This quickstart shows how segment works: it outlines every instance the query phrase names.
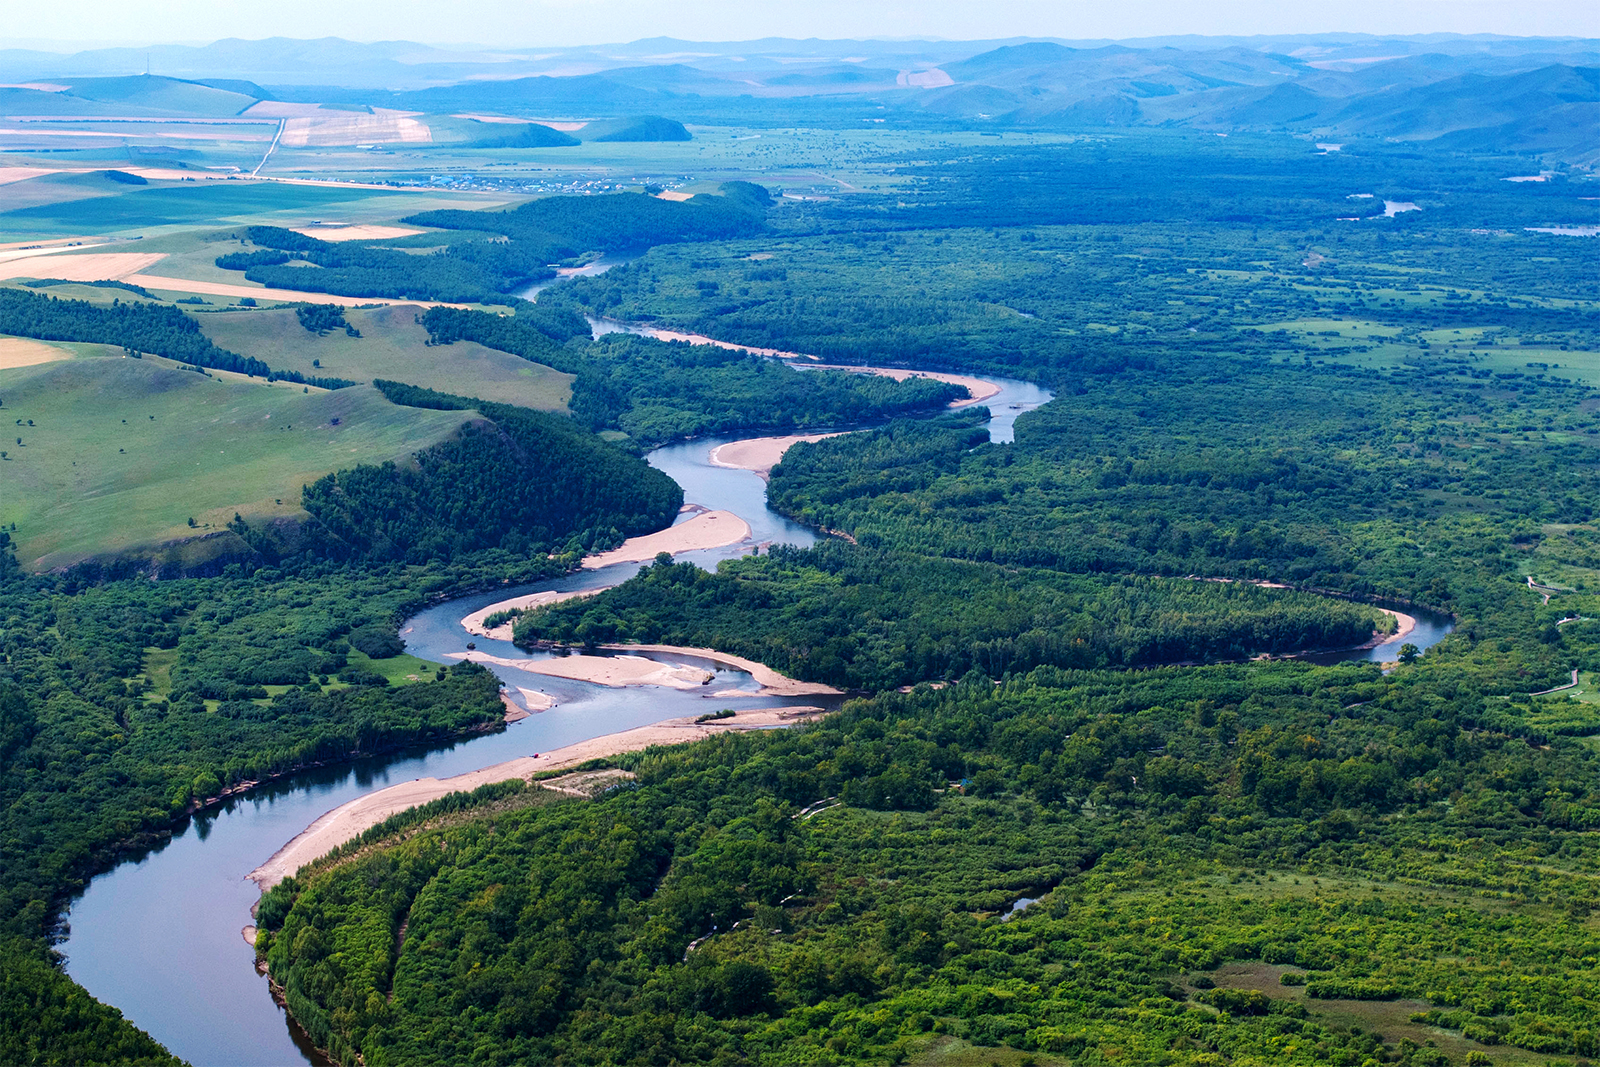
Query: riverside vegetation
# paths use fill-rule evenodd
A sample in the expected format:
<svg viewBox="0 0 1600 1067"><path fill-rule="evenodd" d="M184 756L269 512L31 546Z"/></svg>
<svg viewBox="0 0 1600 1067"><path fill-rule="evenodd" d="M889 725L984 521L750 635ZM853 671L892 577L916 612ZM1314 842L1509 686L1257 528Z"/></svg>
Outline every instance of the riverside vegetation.
<svg viewBox="0 0 1600 1067"><path fill-rule="evenodd" d="M824 1064L938 1061L974 1045L1040 1063L1574 1063L1599 1054L1595 705L1547 690L1596 667L1594 399L1588 384L1597 294L1574 245L1537 244L1569 302L1519 265L1525 246L1453 258L1476 211L1504 196L1489 162L1468 162L1445 178L1482 197L1435 226L1423 218L1347 224L1320 266L1305 251L1345 205L1287 195L1323 160L1263 165L1243 193L1218 176L1202 187L1217 224L1205 235L1170 220L1192 206L1114 188L1133 168L1117 156L1105 177L1060 169L1101 197L1013 199L999 176L1029 155L989 152L982 186L955 159L929 179L945 201L918 222L877 223L864 207L806 207L805 233L653 254L569 291L590 309L847 359L919 358L948 370L1033 368L1059 399L1019 421L1014 445L992 445L960 414L796 447L771 474L773 506L856 541L735 561L711 575L663 560L609 593L523 614L520 641L674 640L729 648L798 674L878 691L817 725L617 758L633 781L594 801L507 787L465 809L404 817L265 898L260 945L296 1016L340 1062L737 1062ZM1296 592L1189 579L1267 580L1424 603L1456 614L1456 633L1388 675L1369 664L1220 664L1127 671L1121 665L1238 654L1231 633L1345 636L1372 623L1360 602L1315 609ZM1056 228L1036 215L1054 209L1104 218ZM1408 174L1409 156L1351 163Z"/></svg>
<svg viewBox="0 0 1600 1067"><path fill-rule="evenodd" d="M618 758L635 777L592 801L511 784L400 817L263 898L258 943L298 1022L341 1063L730 1062L845 1064L935 1059L1137 1064L1574 1062L1597 1054L1600 714L1585 699L1533 694L1600 667L1594 401L1587 385L1597 295L1576 242L1470 233L1492 209L1510 220L1568 221L1578 184L1499 185L1515 162L1372 151L1331 159L1269 138L1197 143L1157 137L909 158L911 207L873 196L771 211L765 229L661 249L504 319L431 311L431 337L477 341L573 373L576 421L662 440L680 427L778 428L753 402L723 410L694 388L683 346L582 340L582 309L854 361L895 360L1036 377L1059 399L1019 420L1014 445L990 445L961 414L796 447L772 473L773 506L855 540L737 562L710 576L660 562L617 590L520 617L521 640L693 639L870 691L818 724ZM45 944L64 894L121 845L160 835L193 798L288 766L493 723L492 680L469 669L379 685L394 621L428 595L549 569L676 504L632 458L572 430L456 397L385 382L391 400L488 417L414 472L376 470L325 482L327 535L242 527L253 554L219 577L132 583L93 569L46 577L4 571L6 841L8 953L28 980L5 986L5 1057L155 1061L160 1051L48 967ZM535 543L513 535L554 502L517 496L511 460L452 499L446 474L496 435L545 435L574 465L634 472L626 507L573 510ZM1366 603L1311 597L1312 588L1407 599L1455 613L1456 633L1388 675L1369 664L1197 663L1356 639L1376 622ZM1369 188L1425 203L1416 217L1337 223ZM646 394L604 392L609 359L658 359ZM729 363L757 396L770 372L740 356ZM482 531L440 530L457 515L484 516ZM364 537L387 496L407 502Z"/></svg>

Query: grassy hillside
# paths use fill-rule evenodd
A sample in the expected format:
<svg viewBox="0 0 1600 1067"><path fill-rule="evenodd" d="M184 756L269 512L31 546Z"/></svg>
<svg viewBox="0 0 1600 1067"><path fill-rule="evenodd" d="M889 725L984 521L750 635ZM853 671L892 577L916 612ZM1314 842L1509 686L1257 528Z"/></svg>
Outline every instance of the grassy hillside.
<svg viewBox="0 0 1600 1067"><path fill-rule="evenodd" d="M414 321L418 309L402 306L347 312L346 321L363 335L356 339L337 329L320 337L302 327L291 309L197 315L204 333L218 346L243 354L275 359L277 366L316 376L331 376L369 382L375 378L401 381L445 392L549 411L566 411L574 376L468 341L445 347L429 347L427 330Z"/></svg>
<svg viewBox="0 0 1600 1067"><path fill-rule="evenodd" d="M147 74L121 77L79 79L74 81L70 90L64 95L77 101L94 101L119 105L125 113L172 113L213 117L232 117L256 102L254 97L189 81Z"/></svg>
<svg viewBox="0 0 1600 1067"><path fill-rule="evenodd" d="M482 207L502 203L505 199L463 198L430 191L423 193L390 192L358 187L345 188L248 181L185 184L155 181L146 186L127 186L121 195L29 206L0 212L0 233L17 235L146 232L152 227L229 225L243 221L273 221L293 227L315 220L333 218L361 222L389 220L408 213L432 208L461 206Z"/></svg>
<svg viewBox="0 0 1600 1067"><path fill-rule="evenodd" d="M393 406L366 385L331 393L207 377L149 360L85 358L0 372L5 432L0 524L15 525L21 563L39 569L66 565L89 555L190 536L221 528L237 511L251 517L299 514L301 486L339 468L403 458L448 436L463 422L463 414Z"/></svg>

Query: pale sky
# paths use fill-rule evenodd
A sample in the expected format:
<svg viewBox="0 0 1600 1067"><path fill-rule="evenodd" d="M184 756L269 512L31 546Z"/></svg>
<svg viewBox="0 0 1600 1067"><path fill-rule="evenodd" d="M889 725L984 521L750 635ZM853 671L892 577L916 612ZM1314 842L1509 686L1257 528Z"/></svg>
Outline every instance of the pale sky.
<svg viewBox="0 0 1600 1067"><path fill-rule="evenodd" d="M1330 32L1405 34L1438 32L1600 37L1600 2L1589 0L1073 0L49 0L5 0L0 47L35 47L40 40L102 44L202 43L224 37L341 37L362 41L402 39L442 45L469 43L505 48L624 42L656 35L723 42L764 37L938 37L957 40L1023 36L1123 38L1178 34L1242 35Z"/></svg>

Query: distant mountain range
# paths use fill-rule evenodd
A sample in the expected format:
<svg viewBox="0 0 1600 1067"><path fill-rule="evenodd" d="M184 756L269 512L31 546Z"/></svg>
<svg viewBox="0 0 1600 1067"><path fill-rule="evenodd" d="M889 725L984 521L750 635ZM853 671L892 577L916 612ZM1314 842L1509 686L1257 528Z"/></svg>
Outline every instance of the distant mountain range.
<svg viewBox="0 0 1600 1067"><path fill-rule="evenodd" d="M1445 35L1398 37L1332 35L1245 38L1181 37L1123 41L1008 40L975 42L767 40L716 44L659 38L612 46L469 52L406 42L355 43L339 39L222 40L209 45L105 49L69 54L0 49L0 115L237 114L260 100L393 108L428 113L480 112L532 117L661 114L687 122L857 124L864 120L990 128L1111 128L1138 125L1178 126L1213 131L1284 131L1332 138L1431 141L1456 149L1520 151L1586 167L1600 161L1600 43L1595 40ZM155 78L129 78L148 66Z"/></svg>

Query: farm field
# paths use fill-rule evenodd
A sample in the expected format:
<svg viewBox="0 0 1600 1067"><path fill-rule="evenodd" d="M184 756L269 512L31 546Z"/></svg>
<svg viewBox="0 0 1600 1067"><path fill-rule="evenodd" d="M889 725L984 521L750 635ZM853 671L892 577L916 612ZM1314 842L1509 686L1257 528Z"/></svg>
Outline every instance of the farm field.
<svg viewBox="0 0 1600 1067"><path fill-rule="evenodd" d="M357 464L399 460L450 435L463 422L462 413L396 407L370 387L310 392L296 386L214 378L138 360L107 355L0 372L6 439L0 523L17 525L13 535L25 566L41 569L66 565L89 556L218 531L238 512L255 519L300 515L300 487L331 471Z"/></svg>
<svg viewBox="0 0 1600 1067"><path fill-rule="evenodd" d="M362 335L358 338L336 329L320 336L303 329L291 309L197 315L203 332L219 347L268 362L276 368L296 371L308 376L329 376L368 382L378 377L445 392L550 411L566 411L573 376L470 341L460 341L448 346L429 346L427 330L415 321L419 308L403 305L346 312L346 320Z"/></svg>

